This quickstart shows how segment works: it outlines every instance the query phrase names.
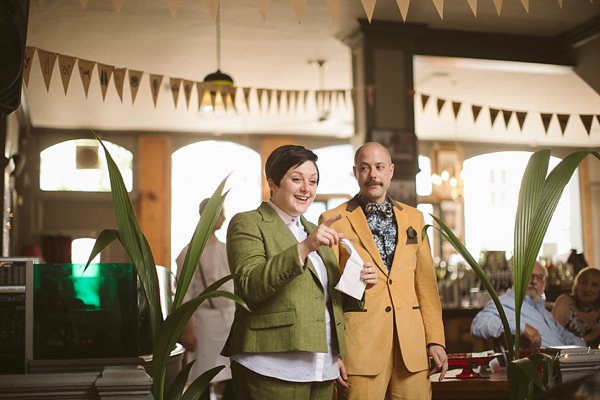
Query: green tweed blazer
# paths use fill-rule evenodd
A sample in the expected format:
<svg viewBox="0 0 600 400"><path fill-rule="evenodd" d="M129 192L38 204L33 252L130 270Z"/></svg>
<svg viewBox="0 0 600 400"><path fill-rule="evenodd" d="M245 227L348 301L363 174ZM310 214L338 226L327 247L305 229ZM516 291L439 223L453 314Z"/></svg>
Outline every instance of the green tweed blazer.
<svg viewBox="0 0 600 400"><path fill-rule="evenodd" d="M272 207L265 202L256 210L235 214L229 225L226 242L228 261L231 273L242 275L235 278L235 293L246 301L252 313L237 305L234 321L222 354L228 356L243 353L262 353L295 351L318 352L327 352L326 333L324 324L325 308L324 291L315 269L309 259L302 265L297 249L298 242L290 230ZM322 245L317 251L327 268L329 290L333 311L332 316L339 353L343 355L345 351L343 305L342 293L334 289L340 277L340 269L334 251ZM301 222L309 234L317 227L301 217Z"/></svg>

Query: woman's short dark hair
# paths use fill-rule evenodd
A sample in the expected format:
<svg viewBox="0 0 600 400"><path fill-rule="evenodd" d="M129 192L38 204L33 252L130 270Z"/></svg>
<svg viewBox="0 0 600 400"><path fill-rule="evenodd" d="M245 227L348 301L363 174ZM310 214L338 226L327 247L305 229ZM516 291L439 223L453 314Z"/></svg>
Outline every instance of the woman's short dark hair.
<svg viewBox="0 0 600 400"><path fill-rule="evenodd" d="M317 185L319 181L319 172L316 163L318 158L316 154L302 146L296 145L285 145L279 147L272 152L267 159L265 166L265 173L267 180L272 179L275 184L279 187L282 179L289 169L302 164L307 161L312 161L317 169Z"/></svg>

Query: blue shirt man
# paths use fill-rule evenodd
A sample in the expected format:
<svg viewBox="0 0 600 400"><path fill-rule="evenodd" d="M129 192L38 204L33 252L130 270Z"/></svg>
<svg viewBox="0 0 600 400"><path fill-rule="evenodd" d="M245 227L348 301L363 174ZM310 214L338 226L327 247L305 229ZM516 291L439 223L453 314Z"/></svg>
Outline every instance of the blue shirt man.
<svg viewBox="0 0 600 400"><path fill-rule="evenodd" d="M559 323L555 321L551 313L545 309L544 301L541 297L544 291L548 271L540 264L536 262L521 310L520 331L523 336L529 340L532 348L566 345L586 346L585 341L564 329ZM471 328L471 332L474 337L481 339L492 339L500 337L504 330L498 311L494 303L490 301L474 318ZM512 334L515 334L516 328L514 298L514 291L510 288L505 294L499 297L501 303L504 309Z"/></svg>

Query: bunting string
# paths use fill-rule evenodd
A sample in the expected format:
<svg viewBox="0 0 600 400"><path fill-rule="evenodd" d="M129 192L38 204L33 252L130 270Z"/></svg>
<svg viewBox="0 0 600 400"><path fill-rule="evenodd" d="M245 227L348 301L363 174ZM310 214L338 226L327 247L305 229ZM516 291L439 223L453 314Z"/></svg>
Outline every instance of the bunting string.
<svg viewBox="0 0 600 400"><path fill-rule="evenodd" d="M191 95L195 86L198 93L198 110L209 105L214 109L216 102L222 101L226 107L231 107L238 113L236 101L238 92L244 101L240 100L248 112L253 112L250 107L250 94L255 91L258 102L259 112L270 111L273 100L277 112L298 112L301 106L307 111L307 100L311 91L314 96L314 103L319 113L330 111L337 107L347 107L349 100L353 106L359 93L365 95L368 107L374 107L374 98L375 90L390 89L371 85L349 89L338 89L324 90L235 87L172 77L168 77L166 81L173 98L174 106L178 107L179 92L183 92L187 109L190 109ZM165 76L131 69L126 67L120 68L95 61L82 59L27 46L25 50L23 78L25 86L28 87L34 54L37 50L40 68L47 91L49 91L54 68L57 63L65 95L67 94L73 71L78 69L85 95L88 96L94 70L97 69L102 98L105 99L111 80L121 102L123 102L123 88L129 86L133 106L144 75L149 77L149 84L153 102L156 107ZM491 125L495 123L500 112L506 129L514 115L521 131L527 117L536 111L515 110L487 105L470 104L473 122L477 122L484 108L488 109ZM436 97L430 94L411 91L408 95L420 98L422 111L432 102L436 105L438 117L444 108L447 103L451 104L453 116L457 120L463 108L463 101ZM564 136L567 126L571 120L572 114L561 112L538 112L547 135L552 120L556 119ZM600 114L577 114L589 137L594 124L600 125Z"/></svg>
<svg viewBox="0 0 600 400"><path fill-rule="evenodd" d="M268 17L270 0L255 0L256 6L260 16L265 23ZM306 5L307 0L291 0L291 4L297 17L299 23L301 23ZM341 0L325 0L334 25L339 9ZM371 22L374 10L376 4L376 0L360 0L366 15L367 19ZM402 20L406 22L406 18L408 13L411 0L396 0ZM175 19L180 5L180 0L164 0L173 19ZM216 13L220 0L205 0L205 4L211 15L214 22L217 14ZM441 19L443 20L444 0L431 0ZM467 2L475 18L477 17L477 8L478 4L477 0L461 0ZM112 0L116 14L120 13L124 6L125 0ZM529 0L507 0L521 3L526 14L530 14ZM498 15L501 16L501 12L504 0L493 0L494 5ZM78 0L85 11L88 0ZM38 0L39 8L43 8L45 4L45 0ZM557 0L557 7L562 10L563 0ZM590 4L593 4L593 0L590 0Z"/></svg>

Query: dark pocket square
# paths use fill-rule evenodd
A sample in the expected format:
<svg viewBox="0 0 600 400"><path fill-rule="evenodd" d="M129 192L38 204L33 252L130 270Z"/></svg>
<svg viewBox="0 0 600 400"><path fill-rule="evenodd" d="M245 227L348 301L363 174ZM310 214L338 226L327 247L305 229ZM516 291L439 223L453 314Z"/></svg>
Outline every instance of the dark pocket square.
<svg viewBox="0 0 600 400"><path fill-rule="evenodd" d="M411 226L410 225L407 229L406 233L407 235L407 239L406 244L418 244L418 235L416 230Z"/></svg>

